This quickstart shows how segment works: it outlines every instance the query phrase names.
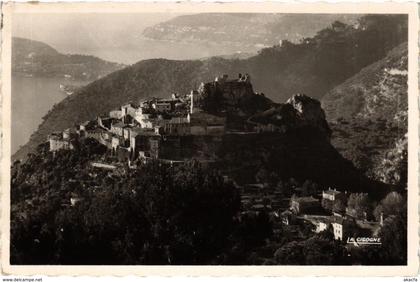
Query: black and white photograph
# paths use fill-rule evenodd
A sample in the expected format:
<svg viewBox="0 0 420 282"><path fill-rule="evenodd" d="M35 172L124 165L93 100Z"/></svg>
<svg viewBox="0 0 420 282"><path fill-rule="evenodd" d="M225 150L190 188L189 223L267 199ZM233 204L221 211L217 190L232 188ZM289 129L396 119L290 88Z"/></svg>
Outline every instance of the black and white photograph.
<svg viewBox="0 0 420 282"><path fill-rule="evenodd" d="M9 218L8 265L13 266L172 266L408 266L410 254L418 251L409 247L409 232L417 233L417 224L408 229L411 214L417 216L417 198L409 210L410 197L418 195L417 179L409 181L409 155L417 158L416 151L409 154L409 101L417 99L417 85L409 96L410 66L411 57L410 13L396 10L381 12L353 8L348 12L297 12L238 10L177 9L175 4L166 9L100 12L78 11L65 4L61 10L20 9L16 3L10 10L10 132L8 170Z"/></svg>

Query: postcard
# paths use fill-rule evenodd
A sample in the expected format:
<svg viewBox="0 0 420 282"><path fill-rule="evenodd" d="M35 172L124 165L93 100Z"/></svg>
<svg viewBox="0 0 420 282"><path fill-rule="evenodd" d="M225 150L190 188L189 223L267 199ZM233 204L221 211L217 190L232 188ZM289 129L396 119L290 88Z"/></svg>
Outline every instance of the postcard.
<svg viewBox="0 0 420 282"><path fill-rule="evenodd" d="M418 97L418 5L413 3L327 4L293 4L266 2L219 3L7 3L3 5L1 100L2 163L1 186L1 260L3 274L37 275L246 276L399 276L416 275L418 270L419 118Z"/></svg>

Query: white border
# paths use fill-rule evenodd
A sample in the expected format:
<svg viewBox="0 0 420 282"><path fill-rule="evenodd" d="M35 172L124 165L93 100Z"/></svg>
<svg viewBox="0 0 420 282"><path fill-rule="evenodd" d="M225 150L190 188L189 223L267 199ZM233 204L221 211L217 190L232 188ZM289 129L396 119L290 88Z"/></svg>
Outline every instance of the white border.
<svg viewBox="0 0 420 282"><path fill-rule="evenodd" d="M7 3L3 5L2 56L2 120L1 127L3 132L2 153L2 173L0 179L2 184L1 253L2 270L6 273L25 275L41 274L48 275L116 275L161 276L301 276L308 275L331 276L392 276L417 275L419 264L417 253L419 245L418 236L418 162L419 150L418 127L419 112L418 105L418 64L417 60L418 48L418 6L414 3L384 3L334 4L319 3L313 4L289 4L268 2L262 3L251 2L243 3L199 3L195 2L181 3L47 3L36 2L31 4L15 3ZM189 12L193 13L204 12L303 13L382 13L389 14L404 13L409 15L409 88L409 124L408 161L409 165L408 196L408 266L402 266L193 266L45 266L11 266L9 262L10 200L10 146L11 72L10 68L11 32L12 13L92 13L124 13Z"/></svg>

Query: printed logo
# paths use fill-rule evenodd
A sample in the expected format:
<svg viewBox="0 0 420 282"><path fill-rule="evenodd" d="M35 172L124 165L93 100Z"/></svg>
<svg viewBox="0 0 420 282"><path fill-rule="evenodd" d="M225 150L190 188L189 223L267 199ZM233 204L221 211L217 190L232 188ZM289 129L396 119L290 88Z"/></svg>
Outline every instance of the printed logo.
<svg viewBox="0 0 420 282"><path fill-rule="evenodd" d="M359 247L363 245L382 245L381 238L377 237L355 237L357 238L352 237L348 237L347 242L347 244L352 244L357 247Z"/></svg>

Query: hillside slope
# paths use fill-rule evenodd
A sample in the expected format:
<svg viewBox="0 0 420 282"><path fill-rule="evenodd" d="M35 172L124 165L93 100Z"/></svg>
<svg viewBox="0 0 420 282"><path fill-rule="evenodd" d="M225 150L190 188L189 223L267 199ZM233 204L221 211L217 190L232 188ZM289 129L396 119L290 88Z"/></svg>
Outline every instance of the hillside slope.
<svg viewBox="0 0 420 282"><path fill-rule="evenodd" d="M50 46L42 42L32 40L23 38L14 37L12 40L12 70L14 74L23 74L29 76L35 76L62 77L65 75L78 79L92 80L97 79L105 75L122 68L124 65L105 61L93 56L70 54L62 54Z"/></svg>
<svg viewBox="0 0 420 282"><path fill-rule="evenodd" d="M405 43L395 48L383 59L363 69L357 74L335 88L323 97L322 105L333 130L332 142L342 155L353 162L357 167L365 171L368 176L389 183L406 185L406 168L407 140L405 136L407 132L408 88L407 82L408 60L407 54L408 50L407 44Z"/></svg>
<svg viewBox="0 0 420 282"><path fill-rule="evenodd" d="M261 92L276 102L283 102L296 93L309 93L313 97L318 99L330 90L358 72L364 67L384 57L393 47L407 40L407 18L403 16L366 16L361 19L358 26L350 26L339 23L335 23L330 27L319 32L315 37L306 39L300 45L286 42L279 46L264 49L257 55L246 60L214 58L200 61L173 61L158 59L142 61L92 83L66 99L52 109L45 117L37 132L35 132L28 144L18 151L14 158L22 158L29 152L33 151L37 144L44 141L48 133L57 130L62 130L74 124L94 117L131 100L138 100L145 97L167 95L172 92L184 93L197 88L202 81L211 81L215 75L226 74L236 77L238 73L249 73L256 91Z"/></svg>
<svg viewBox="0 0 420 282"><path fill-rule="evenodd" d="M324 96L322 100L322 104L329 120L335 120L339 118L348 119L355 116L359 118L368 119L386 119L398 122L404 122L407 109L407 99L408 49L407 43L403 43L398 46L389 52L386 57L364 68L357 74L336 87Z"/></svg>

